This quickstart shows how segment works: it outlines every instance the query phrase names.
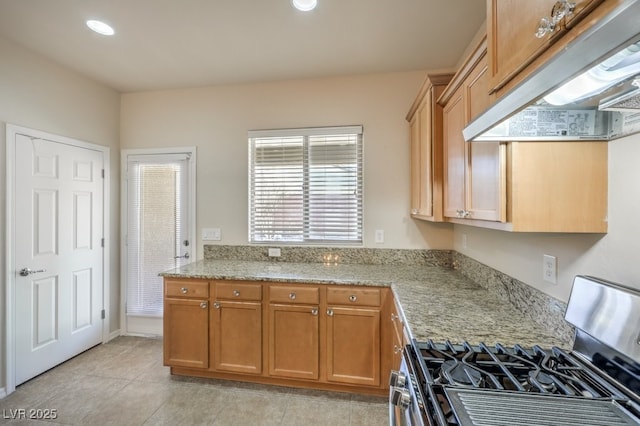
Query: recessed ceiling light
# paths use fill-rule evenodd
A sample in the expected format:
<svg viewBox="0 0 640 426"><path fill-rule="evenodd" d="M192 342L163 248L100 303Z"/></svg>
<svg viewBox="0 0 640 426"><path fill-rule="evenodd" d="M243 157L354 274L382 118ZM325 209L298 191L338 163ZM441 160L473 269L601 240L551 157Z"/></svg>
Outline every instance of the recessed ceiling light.
<svg viewBox="0 0 640 426"><path fill-rule="evenodd" d="M317 0L292 0L292 3L295 8L301 11L310 11L314 9L317 5Z"/></svg>
<svg viewBox="0 0 640 426"><path fill-rule="evenodd" d="M101 21L95 20L86 20L86 24L90 29L99 34L109 36L113 35L115 32L113 28L109 25Z"/></svg>

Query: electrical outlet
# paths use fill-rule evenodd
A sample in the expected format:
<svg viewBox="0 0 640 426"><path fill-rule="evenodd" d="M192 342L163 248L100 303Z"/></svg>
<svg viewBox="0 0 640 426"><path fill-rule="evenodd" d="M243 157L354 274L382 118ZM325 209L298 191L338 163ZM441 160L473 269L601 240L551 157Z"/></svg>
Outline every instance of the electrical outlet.
<svg viewBox="0 0 640 426"><path fill-rule="evenodd" d="M203 228L202 231L202 240L205 241L220 241L221 239L221 229L219 228Z"/></svg>
<svg viewBox="0 0 640 426"><path fill-rule="evenodd" d="M550 283L555 284L557 283L557 258L554 256L544 254L543 257L543 280Z"/></svg>
<svg viewBox="0 0 640 426"><path fill-rule="evenodd" d="M281 249L279 248L269 248L268 251L268 256L271 257L280 257L281 255Z"/></svg>
<svg viewBox="0 0 640 426"><path fill-rule="evenodd" d="M380 243L378 244L384 243L384 230L376 230L375 233L375 243Z"/></svg>

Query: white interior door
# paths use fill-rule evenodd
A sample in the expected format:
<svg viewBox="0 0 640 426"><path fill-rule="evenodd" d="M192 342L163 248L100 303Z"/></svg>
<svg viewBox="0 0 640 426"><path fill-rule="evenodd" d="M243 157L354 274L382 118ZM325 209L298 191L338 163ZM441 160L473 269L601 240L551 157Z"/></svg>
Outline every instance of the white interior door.
<svg viewBox="0 0 640 426"><path fill-rule="evenodd" d="M14 143L15 167L14 190L14 264L15 276L14 293L15 385L19 384L101 342L103 325L103 231L104 211L103 201L104 181L103 176L104 152L45 139L16 134Z"/></svg>
<svg viewBox="0 0 640 426"><path fill-rule="evenodd" d="M126 243L124 266L126 287L125 318L126 334L161 335L163 331L162 323L163 313L163 281L159 273L193 261L195 256L193 206L194 171L195 163L194 152L142 152L137 153L123 152L123 161L125 168L123 175L124 186L123 199L125 206L122 226L126 228L126 235L123 239Z"/></svg>

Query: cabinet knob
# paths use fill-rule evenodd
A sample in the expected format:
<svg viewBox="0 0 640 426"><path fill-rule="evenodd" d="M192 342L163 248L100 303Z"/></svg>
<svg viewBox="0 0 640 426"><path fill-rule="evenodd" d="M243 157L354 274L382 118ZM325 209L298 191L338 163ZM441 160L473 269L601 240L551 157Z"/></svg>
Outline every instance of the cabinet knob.
<svg viewBox="0 0 640 426"><path fill-rule="evenodd" d="M401 352L402 350L402 348L396 345L394 345L394 354L397 354Z"/></svg>
<svg viewBox="0 0 640 426"><path fill-rule="evenodd" d="M311 313L313 316L317 316L318 314L318 310L317 308L313 308L311 311Z"/></svg>
<svg viewBox="0 0 640 426"><path fill-rule="evenodd" d="M296 298L296 294L295 292L291 292L289 295L289 297L291 300L295 300Z"/></svg>
<svg viewBox="0 0 640 426"><path fill-rule="evenodd" d="M356 302L357 300L357 296L355 295L351 295L350 294L349 299L352 302Z"/></svg>
<svg viewBox="0 0 640 426"><path fill-rule="evenodd" d="M332 309L328 309L327 311L327 315L331 317L335 314L334 313Z"/></svg>
<svg viewBox="0 0 640 426"><path fill-rule="evenodd" d="M184 287L183 288L182 286L181 291L183 294L187 294L188 290L188 288Z"/></svg>
<svg viewBox="0 0 640 426"><path fill-rule="evenodd" d="M239 297L240 295L240 291L238 290L233 290L233 294L235 297Z"/></svg>
<svg viewBox="0 0 640 426"><path fill-rule="evenodd" d="M552 19L546 17L542 17L540 21L536 32L535 33L536 38L542 38L546 35L554 32L556 24Z"/></svg>
<svg viewBox="0 0 640 426"><path fill-rule="evenodd" d="M214 301L213 307L216 309L220 309L220 303L216 301L215 303Z"/></svg>
<svg viewBox="0 0 640 426"><path fill-rule="evenodd" d="M556 29L560 21L564 18L571 15L575 9L576 3L565 0L559 0L554 4L549 17L543 17L540 21L535 36L538 38L542 38L548 34L552 34Z"/></svg>
<svg viewBox="0 0 640 426"><path fill-rule="evenodd" d="M208 303L204 301L200 303L200 307L203 309L206 309L208 307Z"/></svg>

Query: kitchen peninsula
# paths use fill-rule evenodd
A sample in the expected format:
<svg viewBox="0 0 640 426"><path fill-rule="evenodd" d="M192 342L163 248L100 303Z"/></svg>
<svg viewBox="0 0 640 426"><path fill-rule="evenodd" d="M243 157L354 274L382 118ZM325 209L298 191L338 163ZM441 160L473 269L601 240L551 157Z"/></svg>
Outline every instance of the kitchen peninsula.
<svg viewBox="0 0 640 426"><path fill-rule="evenodd" d="M205 250L206 259L161 274L165 282L165 363L176 374L345 391L382 394L387 392L387 377L396 362L396 354L409 339L496 344L514 344L568 347L571 343L544 327L451 267L455 254L448 251L392 251L381 258L376 250L345 249L339 253L337 264L324 264L318 250L307 256L283 258L288 261L259 260L265 248L246 248L253 253L235 257L232 252L238 248L228 248L224 255L214 259L211 250L224 252L225 248Z"/></svg>

